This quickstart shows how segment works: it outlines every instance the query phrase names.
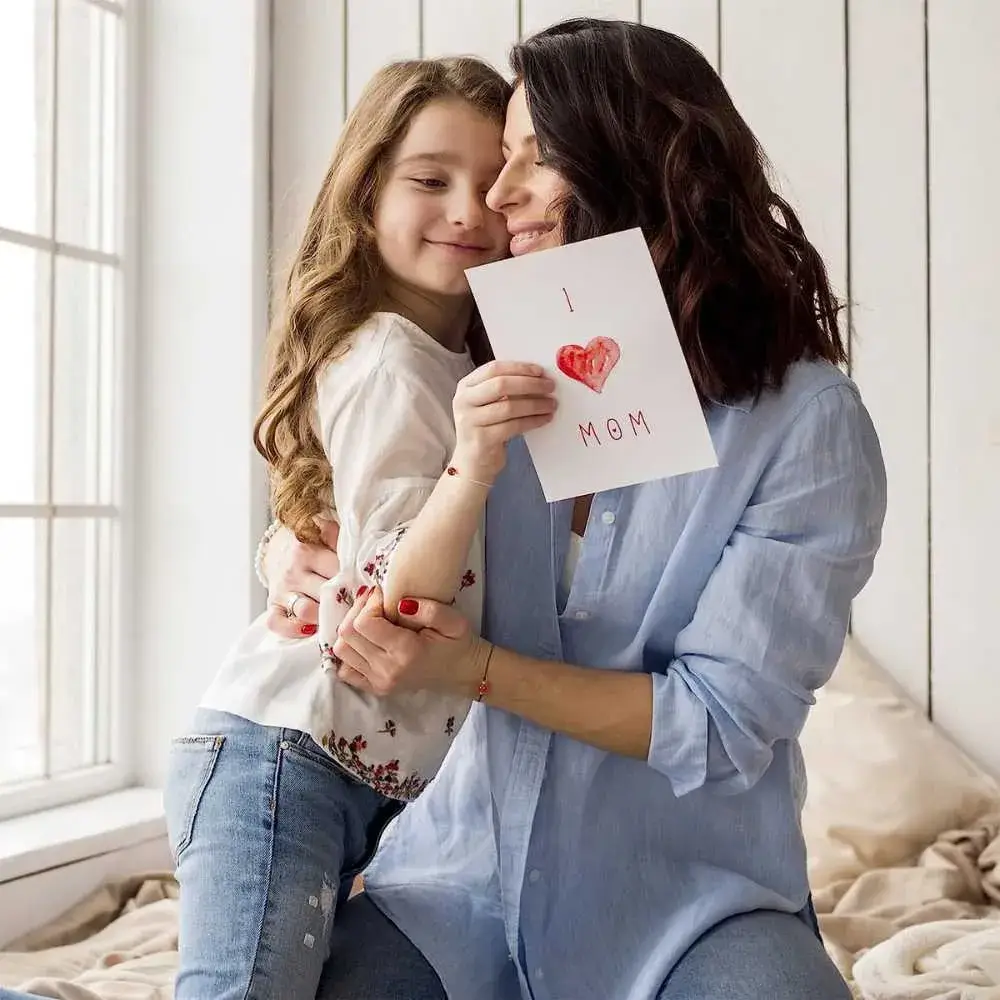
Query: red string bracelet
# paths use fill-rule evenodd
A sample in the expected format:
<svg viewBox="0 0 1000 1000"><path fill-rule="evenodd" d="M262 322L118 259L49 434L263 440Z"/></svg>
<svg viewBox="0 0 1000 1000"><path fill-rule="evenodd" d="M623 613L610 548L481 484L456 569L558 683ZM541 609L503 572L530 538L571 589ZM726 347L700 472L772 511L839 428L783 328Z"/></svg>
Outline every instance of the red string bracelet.
<svg viewBox="0 0 1000 1000"><path fill-rule="evenodd" d="M481 702L491 689L488 677L491 659L495 648L494 644L490 644L489 652L488 652L483 674L478 686L476 701Z"/></svg>
<svg viewBox="0 0 1000 1000"><path fill-rule="evenodd" d="M460 473L458 469L454 466L448 466L445 471L448 476L457 477L461 478L468 482L475 484L487 489L491 488L493 484L489 483L466 476Z"/></svg>

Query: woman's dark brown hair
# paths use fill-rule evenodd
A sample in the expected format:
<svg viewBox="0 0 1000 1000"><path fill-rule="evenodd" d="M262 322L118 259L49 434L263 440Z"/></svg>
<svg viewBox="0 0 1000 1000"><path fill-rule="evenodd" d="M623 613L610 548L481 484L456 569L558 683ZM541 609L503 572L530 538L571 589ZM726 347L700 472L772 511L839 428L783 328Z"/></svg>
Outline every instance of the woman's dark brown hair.
<svg viewBox="0 0 1000 1000"><path fill-rule="evenodd" d="M571 192L559 207L564 242L573 242L638 226L645 235L696 386L703 398L728 402L780 386L791 363L806 358L841 363L847 358L838 327L839 305L831 289L823 261L805 235L795 212L773 189L767 177L767 162L755 137L734 106L720 78L696 48L672 33L628 22L576 19L552 26L515 46L510 60L519 83L523 83L541 158L567 181Z"/></svg>

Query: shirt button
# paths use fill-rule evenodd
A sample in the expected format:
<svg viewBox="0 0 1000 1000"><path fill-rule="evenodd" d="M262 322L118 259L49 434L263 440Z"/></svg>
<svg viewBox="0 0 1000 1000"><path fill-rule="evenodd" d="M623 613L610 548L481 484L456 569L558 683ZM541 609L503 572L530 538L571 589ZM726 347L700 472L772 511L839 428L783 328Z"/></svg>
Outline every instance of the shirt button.
<svg viewBox="0 0 1000 1000"><path fill-rule="evenodd" d="M579 610L574 613L574 618L578 620L586 620L590 618L590 613L583 610Z"/></svg>
<svg viewBox="0 0 1000 1000"><path fill-rule="evenodd" d="M541 876L540 870L533 869L529 872L528 879L531 884L534 884L538 882Z"/></svg>
<svg viewBox="0 0 1000 1000"><path fill-rule="evenodd" d="M602 522L606 525L612 525L615 521L615 515L611 510L606 510L602 513L601 518Z"/></svg>

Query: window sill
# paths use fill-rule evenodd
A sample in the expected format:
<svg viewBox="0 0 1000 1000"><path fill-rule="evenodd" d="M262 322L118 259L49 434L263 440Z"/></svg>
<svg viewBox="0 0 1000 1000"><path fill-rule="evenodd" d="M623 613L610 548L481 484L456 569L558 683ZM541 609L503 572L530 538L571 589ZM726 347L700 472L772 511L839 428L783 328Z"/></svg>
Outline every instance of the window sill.
<svg viewBox="0 0 1000 1000"><path fill-rule="evenodd" d="M40 811L0 822L0 884L53 868L101 855L165 836L166 831L161 790L148 788L132 788L67 805Z"/></svg>

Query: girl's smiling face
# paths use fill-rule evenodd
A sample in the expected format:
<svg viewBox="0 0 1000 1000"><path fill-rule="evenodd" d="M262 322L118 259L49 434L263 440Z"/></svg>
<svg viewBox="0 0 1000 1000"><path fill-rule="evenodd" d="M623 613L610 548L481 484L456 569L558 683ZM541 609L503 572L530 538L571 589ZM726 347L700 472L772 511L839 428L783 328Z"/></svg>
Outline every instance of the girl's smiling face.
<svg viewBox="0 0 1000 1000"><path fill-rule="evenodd" d="M374 223L378 248L391 279L426 296L454 297L470 294L464 270L505 257L508 238L503 217L488 208L485 198L503 165L499 127L462 99L434 101L418 112L395 150L376 207Z"/></svg>

